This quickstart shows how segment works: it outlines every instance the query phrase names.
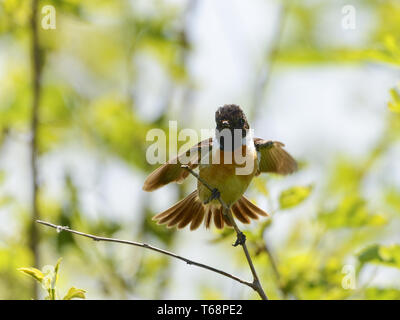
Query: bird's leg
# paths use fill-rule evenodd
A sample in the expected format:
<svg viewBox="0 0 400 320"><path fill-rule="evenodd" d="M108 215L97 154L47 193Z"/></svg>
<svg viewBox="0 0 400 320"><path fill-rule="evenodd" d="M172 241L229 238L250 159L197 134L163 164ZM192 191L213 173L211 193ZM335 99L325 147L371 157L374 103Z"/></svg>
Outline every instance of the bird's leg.
<svg viewBox="0 0 400 320"><path fill-rule="evenodd" d="M237 237L235 243L232 245L235 247L239 245L245 245L246 240L246 236L244 234L238 227L232 215L232 212L230 207L225 207L224 205L223 209L223 213L227 218L230 222L236 233Z"/></svg>
<svg viewBox="0 0 400 320"><path fill-rule="evenodd" d="M220 199L220 191L219 193L218 189L214 188L211 190L211 194L210 196L204 203L204 204L208 204L209 203L213 200L218 199Z"/></svg>
<svg viewBox="0 0 400 320"><path fill-rule="evenodd" d="M230 208L221 198L221 196L219 190L215 188L213 188L196 173L186 165L182 165L181 167L186 170L199 180L206 188L210 190L211 194L209 198L203 203L206 204L215 199L217 199L221 204L223 208L223 213L227 218L230 222L234 229L237 235L237 239L233 245L235 247L239 245L245 246L246 238L246 236L241 232L236 223L231 213L231 209Z"/></svg>

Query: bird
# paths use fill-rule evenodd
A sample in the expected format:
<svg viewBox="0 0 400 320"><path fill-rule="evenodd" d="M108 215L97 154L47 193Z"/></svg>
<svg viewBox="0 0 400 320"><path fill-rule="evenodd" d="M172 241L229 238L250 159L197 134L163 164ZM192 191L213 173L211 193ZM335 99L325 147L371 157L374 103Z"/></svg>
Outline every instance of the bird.
<svg viewBox="0 0 400 320"><path fill-rule="evenodd" d="M216 128L214 136L200 142L185 152L171 159L149 174L143 185L143 190L149 192L156 190L172 182L181 183L187 178L191 170L198 169L197 189L168 209L154 216L153 220L160 224L165 224L169 228L175 227L181 229L189 226L191 231L195 230L204 222L206 229L210 228L213 223L217 229L223 229L225 225L232 227L232 220L223 211L222 201L229 207L232 217L245 224L249 224L253 220L269 216L266 212L250 201L244 194L253 179L262 173L273 173L285 175L295 172L298 168L297 161L283 148L284 144L280 142L258 138L254 138L245 114L239 105L233 104L226 104L216 110L215 115Z"/></svg>

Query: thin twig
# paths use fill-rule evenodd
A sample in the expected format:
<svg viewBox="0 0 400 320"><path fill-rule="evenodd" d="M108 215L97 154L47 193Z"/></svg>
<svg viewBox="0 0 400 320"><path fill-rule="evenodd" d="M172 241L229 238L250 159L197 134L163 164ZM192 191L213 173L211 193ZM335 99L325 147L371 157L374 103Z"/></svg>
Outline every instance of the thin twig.
<svg viewBox="0 0 400 320"><path fill-rule="evenodd" d="M39 236L37 227L34 221L40 218L38 206L38 176L37 153L37 147L38 143L37 139L39 106L41 87L41 68L38 26L37 20L38 16L38 0L32 0L31 10L32 8L31 17L31 48L32 70L32 85L33 97L31 115L31 130L30 153L30 157L32 193L31 199L32 211L32 218L30 234L30 244L33 255L34 263L35 265L39 265L39 248L38 250ZM35 281L34 288L34 298L38 297L38 287Z"/></svg>
<svg viewBox="0 0 400 320"><path fill-rule="evenodd" d="M253 280L252 287L260 296L264 300L268 300L268 299L262 287L250 255L246 245L245 241L237 241L244 236L238 227L231 213L230 207L222 200L218 192L219 196L216 199L218 200L223 208L224 215L228 218L234 229L237 235L237 240L235 244L240 244L242 247L244 252L251 271L253 276ZM183 164L182 168L186 169L190 173L208 189L212 192L216 188L213 188L203 179L195 172L187 166Z"/></svg>
<svg viewBox="0 0 400 320"><path fill-rule="evenodd" d="M92 239L96 241L101 241L118 243L131 245L148 249L170 256L183 261L190 265L194 265L214 272L222 275L243 284L248 286L256 290L254 283L249 282L241 279L229 273L224 271L186 258L178 255L169 251L164 250L145 243L142 243L133 241L111 238L103 237L90 234L71 229L67 226L63 226L57 225L41 220L37 220L36 222L43 225L54 228L59 232L61 231L65 231L85 237Z"/></svg>

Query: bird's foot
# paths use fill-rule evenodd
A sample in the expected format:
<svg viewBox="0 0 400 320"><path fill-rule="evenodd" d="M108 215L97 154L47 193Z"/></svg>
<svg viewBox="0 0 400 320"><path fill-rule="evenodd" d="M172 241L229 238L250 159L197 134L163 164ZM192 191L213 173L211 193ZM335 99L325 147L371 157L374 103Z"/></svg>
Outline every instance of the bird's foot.
<svg viewBox="0 0 400 320"><path fill-rule="evenodd" d="M204 202L204 204L208 204L209 203L213 200L221 198L220 197L220 191L219 193L218 189L214 188L215 189L212 189L210 197Z"/></svg>
<svg viewBox="0 0 400 320"><path fill-rule="evenodd" d="M234 244L232 245L235 247L239 245L241 245L245 244L246 240L246 237L243 232L241 232L237 234L237 238Z"/></svg>

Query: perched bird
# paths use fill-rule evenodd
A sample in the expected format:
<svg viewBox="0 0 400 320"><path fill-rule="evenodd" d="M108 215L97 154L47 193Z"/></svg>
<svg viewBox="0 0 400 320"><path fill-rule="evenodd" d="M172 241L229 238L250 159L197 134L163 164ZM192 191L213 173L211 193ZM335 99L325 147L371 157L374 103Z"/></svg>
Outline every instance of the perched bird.
<svg viewBox="0 0 400 320"><path fill-rule="evenodd" d="M231 104L220 107L215 113L216 129L214 137L200 142L189 150L164 164L151 173L144 182L143 191L153 191L171 182L181 183L190 173L182 166L185 165L191 169L199 168L199 178L196 190L170 208L154 217L158 224L165 224L170 227L184 228L190 224L190 230L196 230L204 220L206 228L210 227L212 221L219 230L226 224L232 226L231 222L223 213L223 207L218 200L219 196L231 210L233 217L246 224L250 223L250 219L257 219L261 216L269 215L250 201L243 195L253 178L263 172L276 173L285 175L292 173L297 170L296 161L283 149L284 145L280 142L263 140L259 138L253 138L245 114L239 106ZM200 180L204 181L213 188L212 193Z"/></svg>

